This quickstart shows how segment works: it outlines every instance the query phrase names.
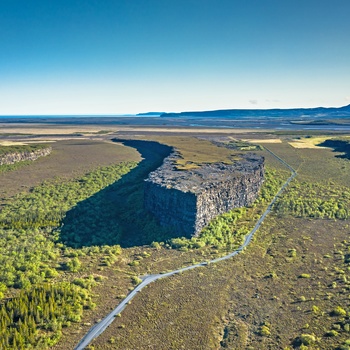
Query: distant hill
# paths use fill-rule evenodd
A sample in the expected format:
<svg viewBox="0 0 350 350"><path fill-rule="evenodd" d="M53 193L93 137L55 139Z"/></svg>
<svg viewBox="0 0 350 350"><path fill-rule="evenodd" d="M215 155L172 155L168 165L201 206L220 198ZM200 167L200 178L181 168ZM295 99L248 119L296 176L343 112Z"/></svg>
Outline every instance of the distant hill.
<svg viewBox="0 0 350 350"><path fill-rule="evenodd" d="M337 118L350 117L350 105L338 108L334 107L326 108L327 107L307 108L285 109L231 109L207 111L197 111L174 113L164 113L159 116L161 117L205 117L214 118L219 117L223 118L246 117L302 117L304 116L324 118L324 117L331 118Z"/></svg>
<svg viewBox="0 0 350 350"><path fill-rule="evenodd" d="M153 116L157 115L157 116L165 114L165 112L147 112L143 113L138 113L137 116L151 116L155 115Z"/></svg>

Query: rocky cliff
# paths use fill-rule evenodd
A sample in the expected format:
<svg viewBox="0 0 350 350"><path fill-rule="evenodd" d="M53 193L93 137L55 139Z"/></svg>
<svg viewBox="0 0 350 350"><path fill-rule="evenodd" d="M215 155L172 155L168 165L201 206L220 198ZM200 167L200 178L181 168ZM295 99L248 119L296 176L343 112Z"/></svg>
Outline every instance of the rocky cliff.
<svg viewBox="0 0 350 350"><path fill-rule="evenodd" d="M39 158L40 157L49 155L51 153L52 149L51 147L46 147L48 148L44 148L36 150L31 151L13 152L7 153L0 155L0 165L4 165L13 164L17 162L24 161L33 161Z"/></svg>
<svg viewBox="0 0 350 350"><path fill-rule="evenodd" d="M146 209L153 213L162 226L171 226L186 236L198 235L203 228L215 217L234 208L250 205L256 198L264 178L264 158L255 154L244 154L240 160L231 165L221 163L205 164L199 168L188 171L178 171L173 163L173 156L166 158L162 166L150 174L146 180L144 198Z"/></svg>

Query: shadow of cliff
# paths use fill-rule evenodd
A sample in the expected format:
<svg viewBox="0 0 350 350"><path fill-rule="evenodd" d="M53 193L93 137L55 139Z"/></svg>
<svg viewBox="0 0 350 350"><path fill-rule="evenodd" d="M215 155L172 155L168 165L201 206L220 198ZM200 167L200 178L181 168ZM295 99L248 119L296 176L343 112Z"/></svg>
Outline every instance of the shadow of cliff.
<svg viewBox="0 0 350 350"><path fill-rule="evenodd" d="M344 154L337 155L334 157L341 158L350 159L350 143L349 141L341 140L330 140L332 139L324 141L320 144L319 145L319 146L332 148L333 150L333 152L340 152Z"/></svg>
<svg viewBox="0 0 350 350"><path fill-rule="evenodd" d="M66 214L60 231L60 240L67 245L76 248L84 246L101 245L110 245L119 244L123 247L129 247L137 245L147 245L154 241L163 241L179 235L173 230L160 227L154 217L144 209L143 201L144 181L150 172L162 165L164 159L172 152L172 148L152 141L114 139L115 142L121 142L126 146L133 147L140 153L143 160L133 169L118 181L85 200L80 202Z"/></svg>

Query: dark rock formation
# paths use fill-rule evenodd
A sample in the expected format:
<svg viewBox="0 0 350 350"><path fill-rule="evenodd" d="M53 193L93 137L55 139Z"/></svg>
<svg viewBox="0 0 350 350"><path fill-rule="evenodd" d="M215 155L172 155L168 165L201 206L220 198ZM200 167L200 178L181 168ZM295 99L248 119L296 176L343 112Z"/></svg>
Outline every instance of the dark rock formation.
<svg viewBox="0 0 350 350"><path fill-rule="evenodd" d="M0 156L0 165L4 165L13 164L17 162L24 161L33 161L39 158L40 157L49 155L51 153L52 149L51 147L46 147L48 148L44 148L32 151L15 152L7 153L3 155Z"/></svg>
<svg viewBox="0 0 350 350"><path fill-rule="evenodd" d="M150 174L146 180L144 198L146 209L153 213L162 226L171 226L186 236L197 235L213 218L234 208L250 205L256 198L264 178L264 158L254 154L244 154L241 160L229 165L221 163L205 164L199 168L188 171L178 171L173 163L173 157L166 158L162 166Z"/></svg>

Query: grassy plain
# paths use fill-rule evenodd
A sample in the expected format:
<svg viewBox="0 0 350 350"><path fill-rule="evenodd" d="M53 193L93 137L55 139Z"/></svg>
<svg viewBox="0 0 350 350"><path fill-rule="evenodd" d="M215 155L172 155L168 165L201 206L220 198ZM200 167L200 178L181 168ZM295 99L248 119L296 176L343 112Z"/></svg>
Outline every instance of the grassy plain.
<svg viewBox="0 0 350 350"><path fill-rule="evenodd" d="M305 334L310 335L308 349L337 349L347 340L349 317L348 260L349 221L295 217L287 213L268 216L253 242L245 252L234 259L187 272L152 284L141 292L107 330L92 344L95 349L278 349L305 348ZM52 280L56 283L81 279L88 281L93 277L95 284L89 288L95 308L87 308L79 321L62 329L62 340L51 348L61 350L72 349L92 325L107 314L135 286L137 276L170 270L225 254L226 248L207 246L185 250L171 249L169 242L148 246L138 246L122 249L105 246L75 249L58 242L62 262L78 258L81 265L77 272L58 269L59 274ZM77 139L53 143L54 152L50 155L14 171L1 174L3 205L10 202L16 193L29 190L46 180L63 182L81 178L88 172L98 167L128 160L140 160L140 156L134 149L102 141ZM328 149L297 149L289 145L290 136L278 135L279 143L269 141L272 136L261 133L262 146L269 148L299 171L297 180L303 194L303 184L317 183L315 198L322 195L316 191L324 186L336 190L350 186L350 162ZM204 162L235 161L237 152L212 145L209 141L194 139L183 135L171 136L156 134L141 137L154 140L176 147L182 154L185 167L197 166ZM277 170L285 179L289 172L266 151L258 151L265 156L269 167ZM251 226L262 208L251 208L249 216L244 216L240 225ZM246 133L239 135L235 134L233 138L252 139L258 144L259 136ZM10 289L8 296L15 296L18 290ZM338 310L338 306L345 310L346 314ZM322 196L333 196L330 191Z"/></svg>

